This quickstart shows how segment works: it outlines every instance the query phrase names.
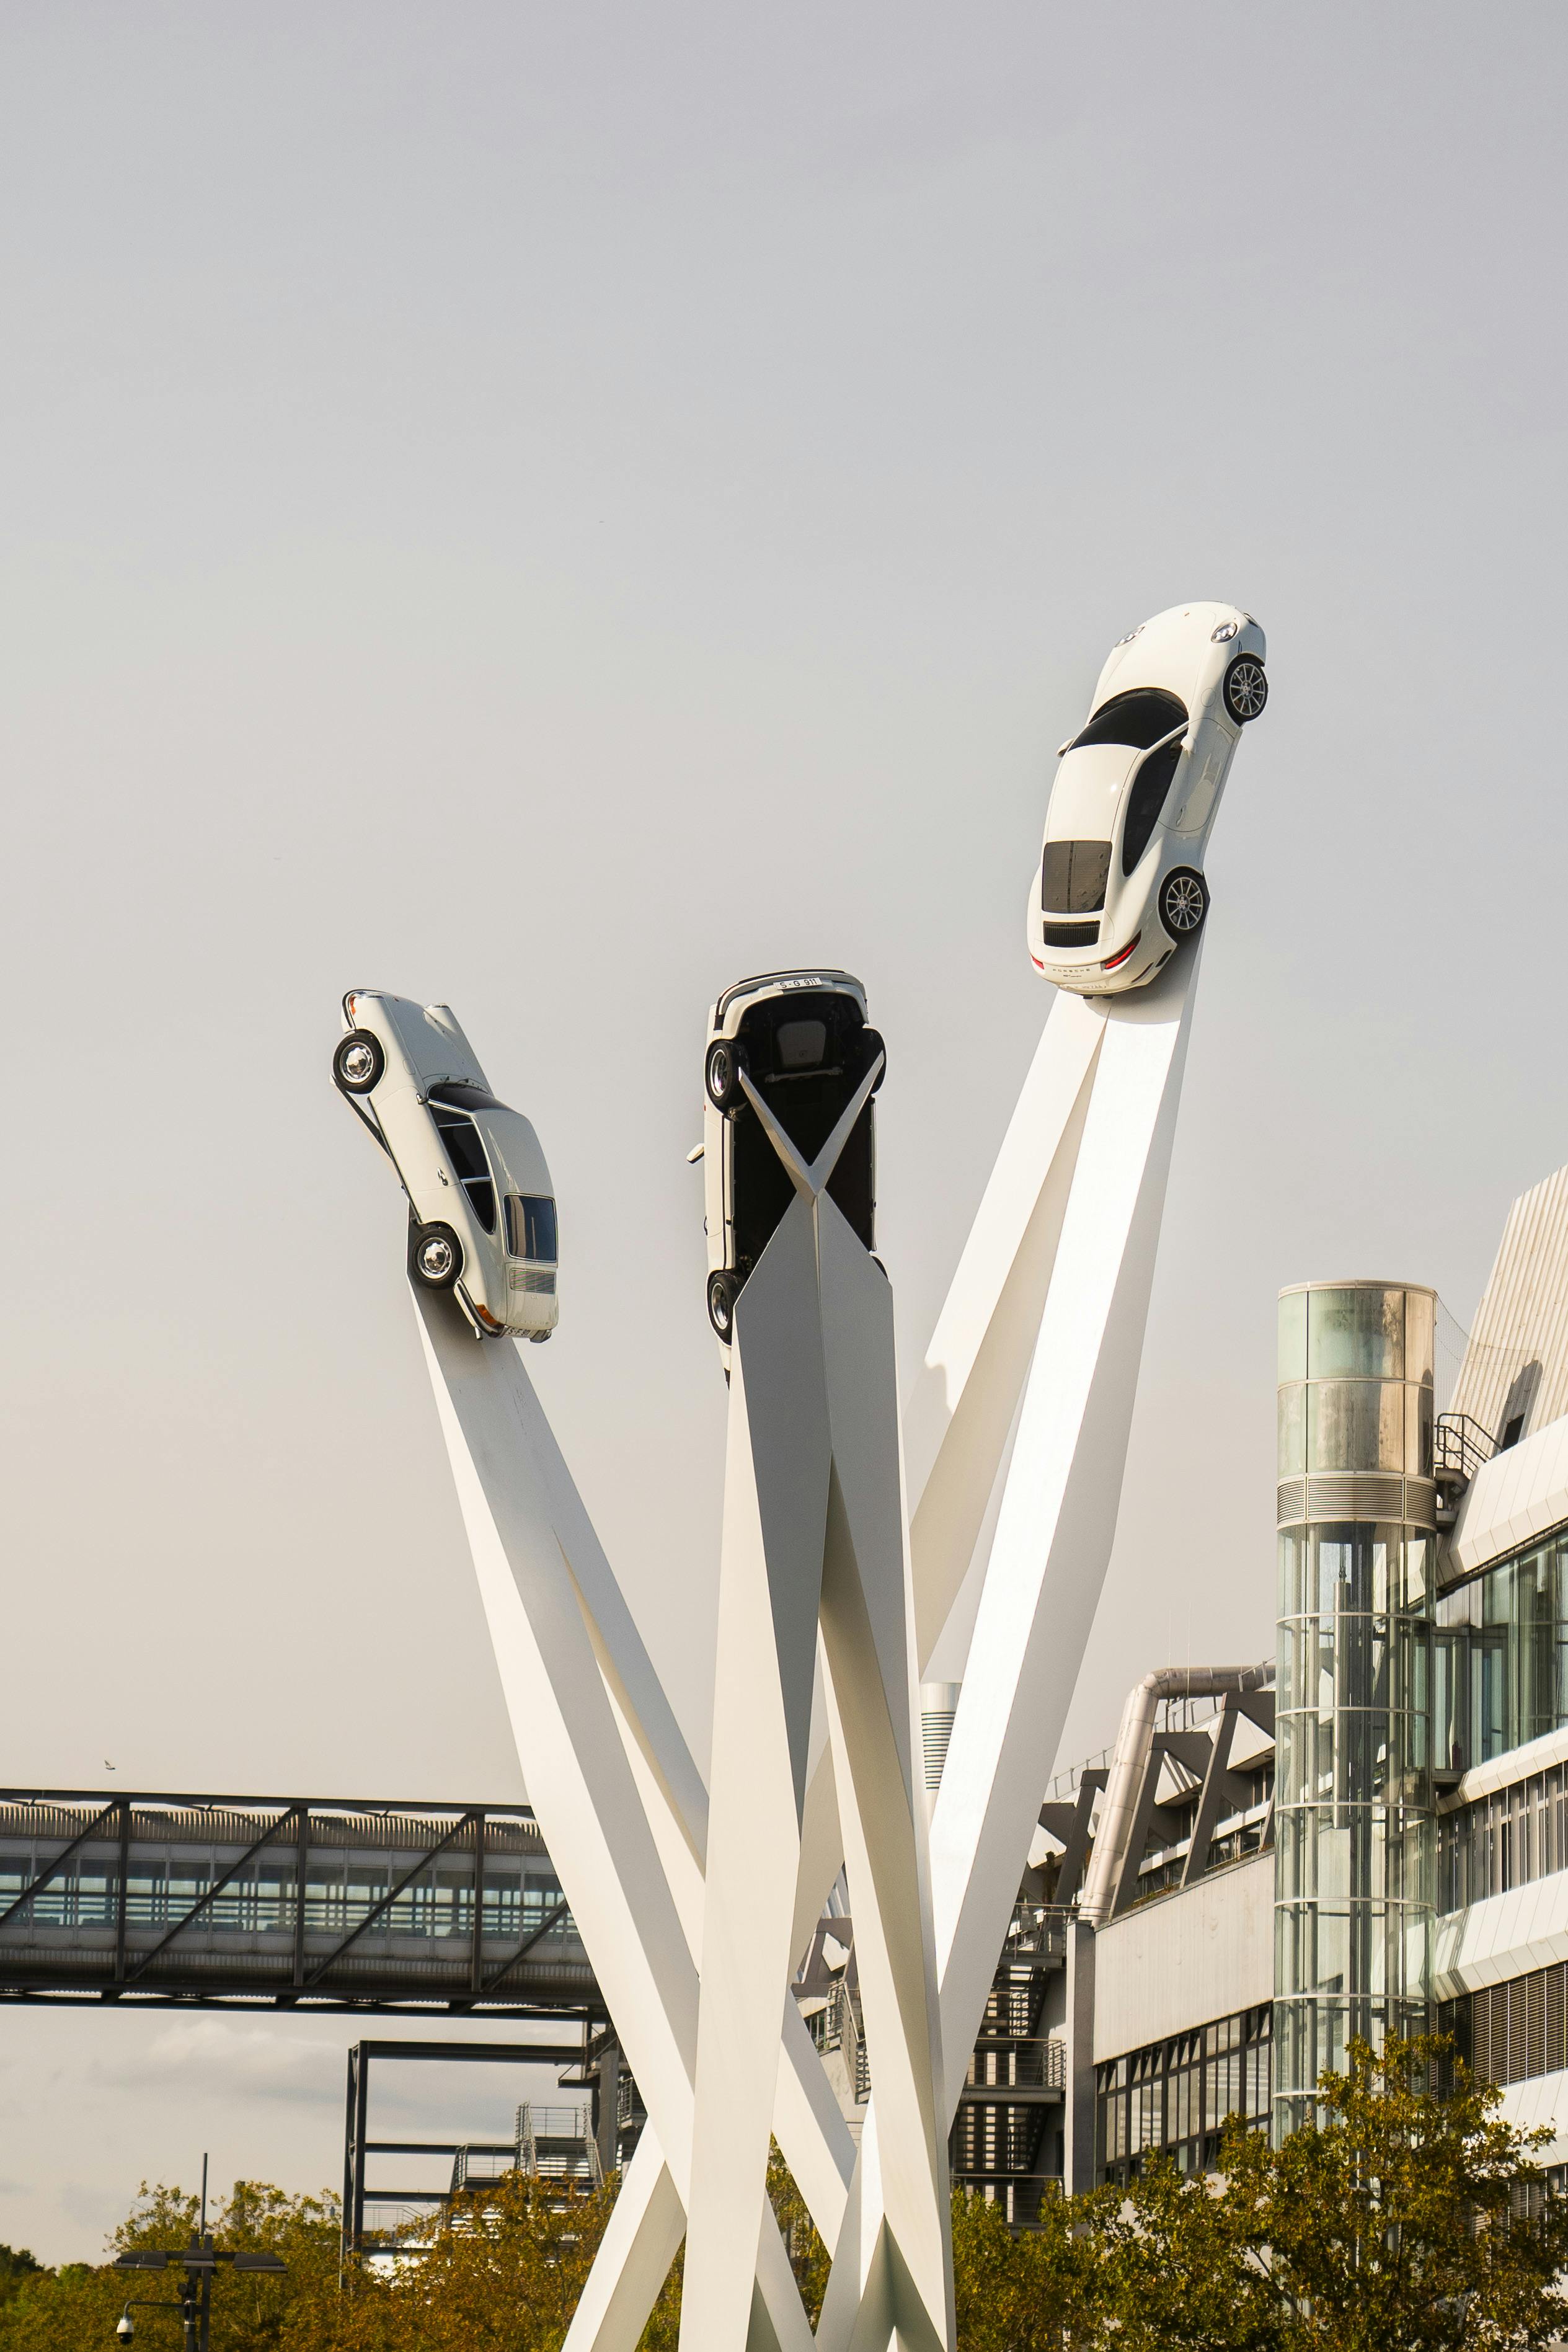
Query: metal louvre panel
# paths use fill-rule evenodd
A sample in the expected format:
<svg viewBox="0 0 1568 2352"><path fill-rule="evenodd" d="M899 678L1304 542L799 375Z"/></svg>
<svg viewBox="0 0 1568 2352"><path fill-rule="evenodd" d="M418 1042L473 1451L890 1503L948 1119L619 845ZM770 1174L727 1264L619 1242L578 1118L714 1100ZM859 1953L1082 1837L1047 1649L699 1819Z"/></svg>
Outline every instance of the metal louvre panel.
<svg viewBox="0 0 1568 2352"><path fill-rule="evenodd" d="M1524 2035L1523 2073L1526 2077L1535 2077L1546 2072L1545 2045L1545 1974L1535 1971L1523 1980L1524 2004Z"/></svg>
<svg viewBox="0 0 1568 2352"><path fill-rule="evenodd" d="M1499 1988L1487 1988L1476 1992L1472 2000L1471 2028L1473 2069L1479 2078L1494 2083L1497 2079L1497 2064L1501 2053L1495 2048L1494 2020L1495 1997Z"/></svg>
<svg viewBox="0 0 1568 2352"><path fill-rule="evenodd" d="M1437 1492L1435 1483L1407 1478L1405 1483L1406 1499L1404 1516L1407 1523L1435 1529L1437 1523Z"/></svg>
<svg viewBox="0 0 1568 2352"><path fill-rule="evenodd" d="M1568 2068L1568 1964L1559 1963L1477 1991L1471 1998L1471 2065L1478 2079L1503 2085L1552 2074Z"/></svg>
<svg viewBox="0 0 1568 2352"><path fill-rule="evenodd" d="M1405 1481L1398 1474L1375 1473L1315 1475L1308 1478L1307 1517L1315 1521L1369 1521L1397 1522L1405 1519Z"/></svg>
<svg viewBox="0 0 1568 2352"><path fill-rule="evenodd" d="M1281 1482L1277 1491L1277 1519L1281 1526L1305 1519L1306 1515L1306 1482L1302 1477Z"/></svg>

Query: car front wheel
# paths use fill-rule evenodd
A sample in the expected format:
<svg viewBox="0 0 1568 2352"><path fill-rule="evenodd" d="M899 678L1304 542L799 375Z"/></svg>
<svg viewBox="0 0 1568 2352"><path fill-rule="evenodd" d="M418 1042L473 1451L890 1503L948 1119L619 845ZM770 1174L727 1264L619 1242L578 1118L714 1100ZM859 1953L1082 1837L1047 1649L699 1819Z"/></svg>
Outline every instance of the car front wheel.
<svg viewBox="0 0 1568 2352"><path fill-rule="evenodd" d="M727 1112L733 1109L743 1098L739 1075L746 1066L746 1053L738 1042L721 1038L714 1042L708 1049L705 1067L705 1084L708 1097L716 1108Z"/></svg>
<svg viewBox="0 0 1568 2352"><path fill-rule="evenodd" d="M1252 656L1242 655L1232 661L1226 673L1223 685L1223 696L1228 714L1238 724L1245 724L1260 715L1268 698L1268 682L1262 665Z"/></svg>
<svg viewBox="0 0 1568 2352"><path fill-rule="evenodd" d="M1159 894L1158 909L1162 924L1172 940L1180 942L1194 938L1201 930L1208 910L1208 895L1204 877L1193 868L1176 867L1166 878Z"/></svg>
<svg viewBox="0 0 1568 2352"><path fill-rule="evenodd" d="M710 1322L718 1338L727 1345L733 1339L735 1301L738 1286L734 1276L726 1272L715 1272L709 1276L706 1291L707 1309Z"/></svg>
<svg viewBox="0 0 1568 2352"><path fill-rule="evenodd" d="M444 1223L415 1225L410 1237L410 1274L423 1287L434 1290L449 1289L457 1279L463 1265L463 1250L457 1235Z"/></svg>
<svg viewBox="0 0 1568 2352"><path fill-rule="evenodd" d="M344 1092L353 1095L369 1094L384 1072L384 1053L380 1042L367 1031L352 1030L340 1040L333 1055L332 1071L334 1081Z"/></svg>

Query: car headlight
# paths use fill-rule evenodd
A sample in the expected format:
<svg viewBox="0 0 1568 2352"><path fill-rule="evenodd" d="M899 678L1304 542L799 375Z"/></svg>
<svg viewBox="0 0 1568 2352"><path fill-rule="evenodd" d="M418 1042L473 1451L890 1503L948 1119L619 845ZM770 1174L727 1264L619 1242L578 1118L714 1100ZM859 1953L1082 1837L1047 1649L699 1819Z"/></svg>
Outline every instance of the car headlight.
<svg viewBox="0 0 1568 2352"><path fill-rule="evenodd" d="M1122 638L1116 641L1116 647L1119 648L1133 642L1138 635L1142 634L1145 625L1140 624L1134 630L1129 633Z"/></svg>
<svg viewBox="0 0 1568 2352"><path fill-rule="evenodd" d="M1218 644L1229 641L1239 634L1240 624L1233 619L1223 622L1215 628L1211 634L1211 642Z"/></svg>

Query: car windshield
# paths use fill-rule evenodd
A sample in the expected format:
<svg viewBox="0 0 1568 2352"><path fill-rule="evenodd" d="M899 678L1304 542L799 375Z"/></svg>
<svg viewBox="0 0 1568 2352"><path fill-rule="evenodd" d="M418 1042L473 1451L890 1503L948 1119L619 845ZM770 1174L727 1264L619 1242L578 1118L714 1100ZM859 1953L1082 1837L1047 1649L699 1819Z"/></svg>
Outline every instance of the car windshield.
<svg viewBox="0 0 1568 2352"><path fill-rule="evenodd" d="M466 1083L443 1082L429 1087L427 1098L430 1103L469 1110L501 1108L505 1107L485 1089Z"/></svg>
<svg viewBox="0 0 1568 2352"><path fill-rule="evenodd" d="M558 1237L556 1202L549 1196L508 1196L506 1201L508 1254L513 1256L552 1264L558 1261Z"/></svg>
<svg viewBox="0 0 1568 2352"><path fill-rule="evenodd" d="M1041 904L1044 911L1074 914L1098 913L1103 909L1113 845L1107 841L1048 842L1043 851Z"/></svg>
<svg viewBox="0 0 1568 2352"><path fill-rule="evenodd" d="M1071 751L1099 744L1113 744L1146 750L1186 722L1189 714L1177 697L1158 689L1137 689L1113 697L1093 714L1087 725L1067 748Z"/></svg>

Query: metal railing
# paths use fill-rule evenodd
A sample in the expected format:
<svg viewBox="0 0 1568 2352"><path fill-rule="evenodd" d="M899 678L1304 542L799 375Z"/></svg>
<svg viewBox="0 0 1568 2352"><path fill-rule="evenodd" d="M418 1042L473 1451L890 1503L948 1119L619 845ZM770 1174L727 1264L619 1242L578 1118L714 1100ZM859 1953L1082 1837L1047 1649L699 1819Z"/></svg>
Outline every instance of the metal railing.
<svg viewBox="0 0 1568 2352"><path fill-rule="evenodd" d="M837 2049L842 2053L857 2103L870 2097L871 2081L870 2067L856 2000L841 1976L833 1981L825 2005L806 2020L814 2045L821 2054Z"/></svg>
<svg viewBox="0 0 1568 2352"><path fill-rule="evenodd" d="M1020 1903L1015 1906L1004 1949L1004 1958L1060 1958L1065 1956L1069 1911L1066 1906L1041 1906Z"/></svg>
<svg viewBox="0 0 1568 2352"><path fill-rule="evenodd" d="M1066 2044L1061 2038L1039 2038L1030 2040L1007 2040L993 2047L977 2045L965 2079L967 2089L1065 2089L1066 2078Z"/></svg>
<svg viewBox="0 0 1568 2352"><path fill-rule="evenodd" d="M1156 1713L1155 1733L1197 1730L1207 1727L1226 1704L1223 1697L1176 1696L1160 1701ZM1054 1775L1046 1793L1049 1801L1066 1801L1075 1797L1083 1776L1092 1770L1108 1770L1116 1754L1113 1746L1088 1757Z"/></svg>
<svg viewBox="0 0 1568 2352"><path fill-rule="evenodd" d="M1434 1469L1437 1476L1470 1478L1497 1452L1497 1441L1482 1425L1463 1412L1438 1414L1435 1426Z"/></svg>

